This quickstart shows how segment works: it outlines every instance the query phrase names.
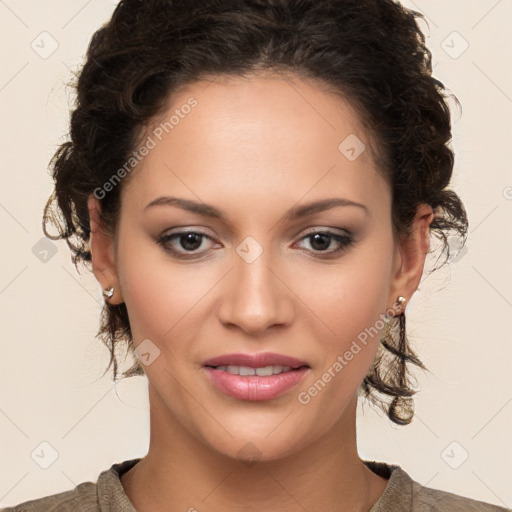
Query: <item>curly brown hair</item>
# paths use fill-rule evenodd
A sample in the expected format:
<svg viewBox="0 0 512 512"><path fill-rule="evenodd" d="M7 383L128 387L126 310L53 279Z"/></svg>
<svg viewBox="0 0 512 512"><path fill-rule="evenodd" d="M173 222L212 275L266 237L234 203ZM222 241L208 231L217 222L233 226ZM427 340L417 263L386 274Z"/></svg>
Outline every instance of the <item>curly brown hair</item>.
<svg viewBox="0 0 512 512"><path fill-rule="evenodd" d="M394 237L409 235L418 204L427 203L436 213L430 231L443 243L440 252L450 256L449 237L452 233L465 244L468 222L463 203L455 192L448 189L455 158L450 147L451 121L445 86L432 76L431 54L416 19L424 16L391 0L121 0L109 21L92 35L84 64L72 84L77 94L70 125L70 140L60 145L50 163L56 187L44 208L43 232L53 240L64 238L72 251L72 263L90 268L88 196L111 179L116 169L120 169L140 142L141 132L159 115L165 112L170 93L183 86L208 76L245 76L253 71L290 72L296 76L312 79L349 101L356 110L375 146L374 157L392 192L392 218ZM427 370L409 345L405 332L405 313L386 323L375 361L358 391L383 409L395 424L409 424L413 416L413 390L410 384L407 362ZM136 356L126 306L105 304L97 337L108 347L114 379L118 376L117 350L123 346L133 357L134 363L121 378L145 374ZM122 183L101 197L101 221L105 230L114 233L119 214ZM59 232L53 236L46 231L50 221Z"/></svg>

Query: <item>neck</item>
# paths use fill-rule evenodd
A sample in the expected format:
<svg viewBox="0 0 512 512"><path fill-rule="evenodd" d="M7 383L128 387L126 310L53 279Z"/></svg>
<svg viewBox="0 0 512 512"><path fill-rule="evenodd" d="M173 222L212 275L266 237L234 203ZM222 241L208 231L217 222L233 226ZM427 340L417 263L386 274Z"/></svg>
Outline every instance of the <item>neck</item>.
<svg viewBox="0 0 512 512"><path fill-rule="evenodd" d="M286 512L310 510L344 510L367 512L383 493L388 481L371 472L358 456L356 442L356 416L357 396L356 394L333 428L314 441L286 457L274 460L237 460L216 451L199 440L174 418L170 418L158 396L150 396L151 410L150 414L151 428L150 447L147 455L120 479L124 489L137 510L166 512L222 510L227 512L243 510Z"/></svg>

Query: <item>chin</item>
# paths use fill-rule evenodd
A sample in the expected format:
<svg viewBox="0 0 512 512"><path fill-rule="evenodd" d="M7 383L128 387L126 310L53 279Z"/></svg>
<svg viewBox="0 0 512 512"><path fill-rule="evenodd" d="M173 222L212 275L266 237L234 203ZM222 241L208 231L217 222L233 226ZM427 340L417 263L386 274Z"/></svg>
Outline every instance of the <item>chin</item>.
<svg viewBox="0 0 512 512"><path fill-rule="evenodd" d="M297 438L298 429L284 429L280 432L272 432L272 428L265 430L265 433L251 431L241 432L232 437L226 434L223 438L221 443L219 438L202 440L207 444L215 451L228 458L238 460L249 467L258 462L267 462L286 458L301 450L308 442L304 439Z"/></svg>

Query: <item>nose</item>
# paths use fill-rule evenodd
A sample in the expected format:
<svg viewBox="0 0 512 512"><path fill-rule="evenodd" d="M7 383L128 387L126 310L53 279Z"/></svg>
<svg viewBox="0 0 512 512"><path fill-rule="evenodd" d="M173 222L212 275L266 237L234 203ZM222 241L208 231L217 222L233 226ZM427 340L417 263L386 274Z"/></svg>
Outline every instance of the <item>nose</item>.
<svg viewBox="0 0 512 512"><path fill-rule="evenodd" d="M270 257L269 251L263 251L254 261L250 262L236 254L234 256L234 267L228 275L223 287L221 302L218 312L220 321L227 326L236 326L248 334L260 334L265 332L269 327L289 325L292 320L294 312L292 287L287 281L286 275L276 263L275 259Z"/></svg>

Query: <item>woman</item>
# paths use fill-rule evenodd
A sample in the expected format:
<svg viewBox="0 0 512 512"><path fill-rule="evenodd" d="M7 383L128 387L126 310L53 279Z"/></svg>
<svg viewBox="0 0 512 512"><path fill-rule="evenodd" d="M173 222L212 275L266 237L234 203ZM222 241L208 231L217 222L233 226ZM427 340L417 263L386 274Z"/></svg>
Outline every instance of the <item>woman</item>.
<svg viewBox="0 0 512 512"><path fill-rule="evenodd" d="M59 226L77 262L89 262L106 299L99 336L110 348L114 380L119 372L114 351L125 343L137 357L122 377L146 374L149 385L151 435L148 455L116 464L100 474L97 483L83 483L74 490L33 500L7 510L165 511L312 510L388 511L455 510L499 511L503 508L418 484L398 465L360 459L356 450L356 408L359 394L380 406L394 423L408 425L414 414L408 364L425 367L406 341L405 307L419 285L432 233L445 243L448 231L465 240L468 222L462 201L448 186L453 168L450 115L440 82L432 78L430 54L415 19L419 15L389 0L296 0L150 1L122 0L109 23L94 34L77 85L77 104L71 118L71 141L62 144L52 161L56 191L47 204L45 220Z"/></svg>

